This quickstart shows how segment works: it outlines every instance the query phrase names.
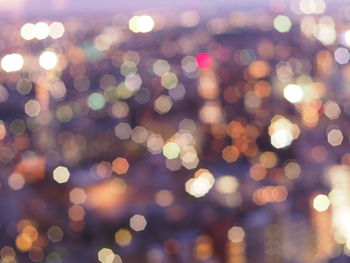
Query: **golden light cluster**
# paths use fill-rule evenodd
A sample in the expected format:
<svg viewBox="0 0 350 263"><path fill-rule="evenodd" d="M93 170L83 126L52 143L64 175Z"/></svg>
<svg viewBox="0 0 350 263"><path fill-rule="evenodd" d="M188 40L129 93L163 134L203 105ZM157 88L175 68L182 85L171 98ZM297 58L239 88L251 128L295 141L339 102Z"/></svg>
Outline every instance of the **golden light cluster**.
<svg viewBox="0 0 350 263"><path fill-rule="evenodd" d="M120 256L116 254L110 249L106 248L103 248L98 251L97 257L100 263L122 263L122 260Z"/></svg>
<svg viewBox="0 0 350 263"><path fill-rule="evenodd" d="M152 17L148 15L143 15L139 16L133 16L129 21L129 28L132 32L137 33L146 33L151 32L154 27L155 23Z"/></svg>
<svg viewBox="0 0 350 263"><path fill-rule="evenodd" d="M56 21L49 24L45 22L39 22L35 24L29 23L24 24L21 28L20 32L21 36L24 40L33 40L31 39L43 40L50 36L53 39L58 39L64 36L65 30L64 25L60 22L56 22Z"/></svg>
<svg viewBox="0 0 350 263"><path fill-rule="evenodd" d="M197 198L205 196L213 186L215 182L215 179L211 173L206 169L200 169L195 172L194 176L195 177L190 179L186 182L185 187L186 192L193 196Z"/></svg>
<svg viewBox="0 0 350 263"><path fill-rule="evenodd" d="M300 133L300 132L299 128L297 124L293 123L282 115L277 115L272 118L271 123L268 129L269 134L271 139L271 143L274 147L278 149L287 147L287 146L291 145L292 141L298 138Z"/></svg>
<svg viewBox="0 0 350 263"><path fill-rule="evenodd" d="M263 205L269 203L277 202L281 202L285 201L288 195L288 190L283 186L268 186L260 188L253 193L253 197L252 198L255 203L259 205Z"/></svg>
<svg viewBox="0 0 350 263"><path fill-rule="evenodd" d="M21 70L24 64L24 61L23 56L17 53L12 53L14 54L9 54L4 56L1 60L1 65L2 69L6 72L13 72Z"/></svg>

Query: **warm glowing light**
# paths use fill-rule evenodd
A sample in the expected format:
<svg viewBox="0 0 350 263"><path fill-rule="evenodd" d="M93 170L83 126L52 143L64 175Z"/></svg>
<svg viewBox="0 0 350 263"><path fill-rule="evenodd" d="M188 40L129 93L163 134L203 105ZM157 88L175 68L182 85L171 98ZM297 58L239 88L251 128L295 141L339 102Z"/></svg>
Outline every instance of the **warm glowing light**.
<svg viewBox="0 0 350 263"><path fill-rule="evenodd" d="M115 133L116 137L117 137L122 140L128 139L130 137L132 130L129 124L125 122L122 122L117 125L116 125L115 129Z"/></svg>
<svg viewBox="0 0 350 263"><path fill-rule="evenodd" d="M242 242L244 240L245 234L244 230L241 227L235 226L230 229L229 228L228 234L228 238L231 242L235 243Z"/></svg>
<svg viewBox="0 0 350 263"><path fill-rule="evenodd" d="M40 55L39 59L39 63L41 67L47 70L49 70L53 69L57 66L58 62L58 58L56 53L52 51L48 50L49 51L45 51Z"/></svg>
<svg viewBox="0 0 350 263"><path fill-rule="evenodd" d="M276 166L278 162L278 158L276 154L273 152L268 151L261 153L261 155L259 157L259 161L262 167L267 168L272 168Z"/></svg>
<svg viewBox="0 0 350 263"><path fill-rule="evenodd" d="M49 35L50 30L48 24L44 22L39 22L34 26L33 31L33 35L36 39L41 40L42 40L48 37Z"/></svg>
<svg viewBox="0 0 350 263"><path fill-rule="evenodd" d="M13 72L21 70L24 64L24 61L22 55L15 53L11 54L9 54L4 56L1 61L1 66L4 71L9 72Z"/></svg>
<svg viewBox="0 0 350 263"><path fill-rule="evenodd" d="M67 182L70 176L69 170L65 167L61 166L56 167L53 172L53 177L55 181L61 184Z"/></svg>
<svg viewBox="0 0 350 263"><path fill-rule="evenodd" d="M267 76L268 76L271 70L270 66L266 61L260 60L259 60L252 62L249 66L248 71L249 69L249 74L253 77L257 79L266 77Z"/></svg>
<svg viewBox="0 0 350 263"><path fill-rule="evenodd" d="M186 183L185 188L186 192L197 198L205 196L213 186L215 182L215 180L213 176L208 170L204 169L200 169L195 173L194 178L189 179Z"/></svg>
<svg viewBox="0 0 350 263"><path fill-rule="evenodd" d="M293 179L298 178L301 172L301 168L299 164L295 162L290 162L285 166L284 171L285 169L285 176L289 178L289 179Z"/></svg>
<svg viewBox="0 0 350 263"><path fill-rule="evenodd" d="M153 29L155 24L153 18L150 16L146 15L143 15L139 16L133 16L129 21L129 29L135 33L144 33L151 32Z"/></svg>
<svg viewBox="0 0 350 263"><path fill-rule="evenodd" d="M119 174L123 174L127 173L127 172L129 168L129 164L127 160L128 159L117 157L112 163L112 169L115 173Z"/></svg>
<svg viewBox="0 0 350 263"><path fill-rule="evenodd" d="M227 146L223 149L222 154L222 156L225 161L230 163L233 162L237 161L239 157L240 153L237 147L233 146Z"/></svg>
<svg viewBox="0 0 350 263"><path fill-rule="evenodd" d="M148 137L147 142L148 151L152 153L153 154L158 154L162 152L163 144L164 146L164 141L162 136L158 134L153 134Z"/></svg>
<svg viewBox="0 0 350 263"><path fill-rule="evenodd" d="M28 23L24 24L21 28L21 37L25 40L31 40L35 37L34 35L34 31L35 25L31 23Z"/></svg>
<svg viewBox="0 0 350 263"><path fill-rule="evenodd" d="M172 192L168 190L161 190L157 192L155 196L155 201L159 206L166 207L171 205L174 201L174 196Z"/></svg>
<svg viewBox="0 0 350 263"><path fill-rule="evenodd" d="M344 35L344 39L347 45L350 46L350 30L346 30L348 31L345 31Z"/></svg>
<svg viewBox="0 0 350 263"><path fill-rule="evenodd" d="M326 6L324 0L301 0L299 6L300 9L303 13L307 15L312 14L321 14L325 12Z"/></svg>
<svg viewBox="0 0 350 263"><path fill-rule="evenodd" d="M127 246L131 243L132 239L132 236L129 230L125 229L119 229L115 234L115 241L118 245L123 246Z"/></svg>
<svg viewBox="0 0 350 263"><path fill-rule="evenodd" d="M313 207L319 212L326 211L328 208L330 204L329 198L326 195L320 194L316 196L313 201Z"/></svg>
<svg viewBox="0 0 350 263"><path fill-rule="evenodd" d="M289 17L282 15L278 15L273 21L274 28L278 31L282 33L286 33L286 32L290 31L291 27L292 27L292 23Z"/></svg>
<svg viewBox="0 0 350 263"><path fill-rule="evenodd" d="M217 123L221 121L223 117L223 114L221 106L216 102L214 101L206 101L205 103L200 110L199 115L200 118L203 122L213 124L213 123Z"/></svg>
<svg viewBox="0 0 350 263"><path fill-rule="evenodd" d="M301 101L302 101L304 94L303 90L300 86L292 84L290 84L285 87L283 92L284 98L288 100L289 102L293 103L297 103Z"/></svg>
<svg viewBox="0 0 350 263"><path fill-rule="evenodd" d="M180 153L180 149L177 143L173 142L167 142L163 147L163 155L168 159L174 159L178 157Z"/></svg>
<svg viewBox="0 0 350 263"><path fill-rule="evenodd" d="M341 110L337 102L333 101L327 101L324 105L323 109L325 114L329 119L333 120L338 119L341 113Z"/></svg>
<svg viewBox="0 0 350 263"><path fill-rule="evenodd" d="M69 196L70 200L72 203L77 205L82 204L86 201L86 197L87 197L85 192L84 189L80 188L75 188L70 191Z"/></svg>
<svg viewBox="0 0 350 263"><path fill-rule="evenodd" d="M171 67L168 61L161 59L159 59L153 63L153 70L154 74L159 75L157 76L161 77L166 73L170 71Z"/></svg>
<svg viewBox="0 0 350 263"><path fill-rule="evenodd" d="M176 87L178 83L178 78L176 74L171 72L165 72L161 77L161 83L163 87L170 90Z"/></svg>
<svg viewBox="0 0 350 263"><path fill-rule="evenodd" d="M21 234L17 236L16 241L16 245L18 249L19 250L23 252L29 251L31 248L33 244L33 241L25 236L26 235Z"/></svg>
<svg viewBox="0 0 350 263"><path fill-rule="evenodd" d="M180 23L183 27L187 27L189 28L194 27L199 24L200 19L200 15L196 11L192 10L188 10L184 12L183 12L180 17Z"/></svg>
<svg viewBox="0 0 350 263"><path fill-rule="evenodd" d="M113 43L112 39L109 35L105 34L101 34L97 36L94 41L95 45L95 46L98 50L103 52L104 51L108 51L112 45Z"/></svg>
<svg viewBox="0 0 350 263"><path fill-rule="evenodd" d="M188 193L196 197L201 197L208 193L212 186L209 181L205 178L194 178L196 179L191 179L186 183L190 184Z"/></svg>
<svg viewBox="0 0 350 263"><path fill-rule="evenodd" d="M256 204L261 205L263 205L267 203L277 202L281 202L285 201L288 195L288 192L285 186L266 186L266 187L262 187L257 190L253 193L253 200Z"/></svg>
<svg viewBox="0 0 350 263"><path fill-rule="evenodd" d="M156 99L154 103L154 107L155 111L156 111L160 114L164 114L170 111L173 105L173 102L170 97L165 95L161 95Z"/></svg>
<svg viewBox="0 0 350 263"><path fill-rule="evenodd" d="M283 129L284 130L279 130L275 132L271 135L271 144L276 148L283 148L289 146L292 142L293 138L291 133L289 130Z"/></svg>
<svg viewBox="0 0 350 263"><path fill-rule="evenodd" d="M33 117L38 116L41 110L41 107L38 101L36 100L28 100L30 101L26 102L25 107L24 105L25 112L28 116Z"/></svg>
<svg viewBox="0 0 350 263"><path fill-rule="evenodd" d="M271 123L269 127L269 134L271 137L271 143L276 149L283 148L289 146L292 142L294 140L298 138L300 133L299 127L295 124L294 124L286 118L280 115L277 115L272 118Z"/></svg>
<svg viewBox="0 0 350 263"><path fill-rule="evenodd" d="M4 125L3 121L0 120L0 140L3 140L5 137L7 132L6 131L5 125Z"/></svg>
<svg viewBox="0 0 350 263"><path fill-rule="evenodd" d="M229 194L234 193L237 189L239 185L237 178L233 176L228 175L226 176L222 176L219 178L217 180L215 184L215 189L219 192L225 194Z"/></svg>
<svg viewBox="0 0 350 263"><path fill-rule="evenodd" d="M78 205L72 205L68 210L68 214L69 218L73 221L82 221L84 218L86 213L83 207Z"/></svg>
<svg viewBox="0 0 350 263"><path fill-rule="evenodd" d="M327 46L331 45L335 42L337 37L337 33L334 27L335 26L330 24L332 23L327 24L325 23L326 24L321 23L321 24L316 25L313 31L313 33L314 37L318 39L323 45Z"/></svg>
<svg viewBox="0 0 350 263"><path fill-rule="evenodd" d="M25 183L25 179L22 174L16 173L14 173L10 175L8 179L8 183L11 188L15 190L19 190L22 189Z"/></svg>
<svg viewBox="0 0 350 263"><path fill-rule="evenodd" d="M104 212L115 211L115 208L119 206L124 201L127 188L125 181L119 178L114 178L116 179L106 181L96 185L89 187L86 191L87 197L86 202L86 206L87 206L93 209L97 209Z"/></svg>
<svg viewBox="0 0 350 263"><path fill-rule="evenodd" d="M105 248L103 248L99 250L98 254L98 258L99 262L104 263L122 263L122 260L119 255L115 254L114 253L111 249Z"/></svg>
<svg viewBox="0 0 350 263"><path fill-rule="evenodd" d="M342 141L343 141L344 137L342 133L339 129L333 129L329 131L327 135L327 139L329 144L335 147L341 145Z"/></svg>
<svg viewBox="0 0 350 263"><path fill-rule="evenodd" d="M64 25L60 22L54 22L49 25L49 36L54 39L56 39L60 38L64 35L65 31Z"/></svg>
<svg viewBox="0 0 350 263"><path fill-rule="evenodd" d="M140 215L134 215L134 216L130 218L130 227L135 231L140 231L144 230L147 224L147 222L144 216Z"/></svg>
<svg viewBox="0 0 350 263"><path fill-rule="evenodd" d="M213 240L209 237L211 236L203 235L202 235L197 238L196 238L194 247L193 252L194 256L197 260L201 262L209 260L213 255L214 251L213 246Z"/></svg>

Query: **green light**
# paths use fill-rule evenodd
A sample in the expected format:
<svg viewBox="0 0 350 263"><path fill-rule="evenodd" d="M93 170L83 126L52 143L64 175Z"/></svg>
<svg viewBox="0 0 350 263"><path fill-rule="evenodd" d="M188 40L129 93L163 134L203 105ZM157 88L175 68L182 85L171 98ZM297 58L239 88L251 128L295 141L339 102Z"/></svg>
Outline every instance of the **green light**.
<svg viewBox="0 0 350 263"><path fill-rule="evenodd" d="M105 99L103 95L99 93L92 93L88 98L87 104L90 109L94 110L98 110L102 109L105 105Z"/></svg>

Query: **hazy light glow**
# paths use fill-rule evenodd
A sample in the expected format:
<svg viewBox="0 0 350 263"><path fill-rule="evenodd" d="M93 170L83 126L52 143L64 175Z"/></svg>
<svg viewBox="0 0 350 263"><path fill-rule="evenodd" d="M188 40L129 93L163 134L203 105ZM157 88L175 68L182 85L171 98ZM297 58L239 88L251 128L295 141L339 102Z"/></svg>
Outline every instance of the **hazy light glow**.
<svg viewBox="0 0 350 263"><path fill-rule="evenodd" d="M41 110L41 107L38 101L36 100L28 100L30 101L26 102L25 107L24 105L25 112L28 116L33 117L38 116Z"/></svg>
<svg viewBox="0 0 350 263"><path fill-rule="evenodd" d="M340 47L336 49L334 53L334 57L337 62L342 65L345 64L347 64L349 62L350 56L348 49L347 49L343 47Z"/></svg>
<svg viewBox="0 0 350 263"><path fill-rule="evenodd" d="M118 245L123 246L127 246L131 243L132 239L132 236L129 230L125 229L119 229L115 234L115 241Z"/></svg>
<svg viewBox="0 0 350 263"><path fill-rule="evenodd" d="M328 101L324 104L324 108L323 109L325 114L329 119L333 120L338 119L341 113L341 110L337 102L333 101Z"/></svg>
<svg viewBox="0 0 350 263"><path fill-rule="evenodd" d="M20 30L21 36L24 40L30 40L34 39L35 35L34 37L34 31L35 25L31 23L28 23L24 24L21 28L21 32Z"/></svg>
<svg viewBox="0 0 350 263"><path fill-rule="evenodd" d="M284 33L289 32L292 26L292 23L289 17L282 15L278 15L273 21L274 28L278 31L282 33Z"/></svg>
<svg viewBox="0 0 350 263"><path fill-rule="evenodd" d="M291 132L288 130L283 129L283 130L276 131L271 137L271 143L274 147L279 148L283 148L289 146L292 142L293 138Z"/></svg>
<svg viewBox="0 0 350 263"><path fill-rule="evenodd" d="M60 22L54 22L49 25L49 36L54 39L56 39L60 38L64 35L65 31L64 25Z"/></svg>
<svg viewBox="0 0 350 263"><path fill-rule="evenodd" d="M334 27L328 24L318 24L314 29L313 31L314 37L318 39L322 44L326 46L331 45L336 41L337 35L336 31Z"/></svg>
<svg viewBox="0 0 350 263"><path fill-rule="evenodd" d="M271 123L268 130L271 137L271 143L274 147L278 149L283 148L289 146L292 142L294 140L298 138L300 133L299 127L295 124L294 124L286 118L280 115L276 115L276 116L272 118Z"/></svg>
<svg viewBox="0 0 350 263"><path fill-rule="evenodd" d="M9 72L13 72L21 70L24 64L24 61L22 55L15 53L11 54L9 54L4 56L1 61L1 66L4 71Z"/></svg>
<svg viewBox="0 0 350 263"><path fill-rule="evenodd" d="M93 110L98 110L102 109L105 105L106 102L104 96L101 94L96 92L94 93L93 93L88 97L87 102L88 107Z"/></svg>
<svg viewBox="0 0 350 263"><path fill-rule="evenodd" d="M151 16L147 15L143 15L139 16L133 16L129 21L129 29L135 33L144 33L151 32L153 29L155 24L153 19Z"/></svg>
<svg viewBox="0 0 350 263"><path fill-rule="evenodd" d="M316 196L313 201L313 207L319 212L326 211L328 208L330 204L329 198L326 195L320 194Z"/></svg>
<svg viewBox="0 0 350 263"><path fill-rule="evenodd" d="M35 39L42 40L48 37L49 35L50 30L48 24L44 22L38 22L34 27L32 33Z"/></svg>
<svg viewBox="0 0 350 263"><path fill-rule="evenodd" d="M190 182L189 193L194 196L197 197L201 197L208 193L211 188L211 185L209 181L205 178L198 178L194 179L191 179L193 180L188 182Z"/></svg>
<svg viewBox="0 0 350 263"><path fill-rule="evenodd" d="M346 30L348 31L345 31L344 35L344 39L347 45L350 46L350 30Z"/></svg>
<svg viewBox="0 0 350 263"><path fill-rule="evenodd" d="M308 15L313 14L321 14L325 12L326 6L325 2L322 0L301 0L299 6L300 9L303 13Z"/></svg>
<svg viewBox="0 0 350 263"><path fill-rule="evenodd" d="M185 187L186 192L193 196L197 198L205 196L213 186L215 182L215 178L213 176L208 170L204 169L200 169L194 174L194 178L191 178L186 182Z"/></svg>
<svg viewBox="0 0 350 263"><path fill-rule="evenodd" d="M163 155L168 159L174 159L178 157L180 153L180 148L177 143L173 142L167 142L163 147Z"/></svg>
<svg viewBox="0 0 350 263"><path fill-rule="evenodd" d="M70 176L69 170L66 167L62 166L58 166L53 172L53 177L56 182L62 184L67 182Z"/></svg>
<svg viewBox="0 0 350 263"><path fill-rule="evenodd" d="M230 194L234 193L237 189L239 185L239 183L236 177L228 175L226 176L221 176L221 177L217 179L215 186L216 190L221 193L224 194Z"/></svg>
<svg viewBox="0 0 350 263"><path fill-rule="evenodd" d="M332 129L332 130L328 132L327 137L328 143L334 147L337 146L341 145L343 141L344 137L342 133L339 129Z"/></svg>
<svg viewBox="0 0 350 263"><path fill-rule="evenodd" d="M22 189L25 183L25 180L22 174L16 173L12 173L8 178L8 183L11 188L15 190L19 190Z"/></svg>
<svg viewBox="0 0 350 263"><path fill-rule="evenodd" d="M144 216L140 215L135 215L131 218L130 219L130 227L135 231L140 231L144 230L147 224L147 222Z"/></svg>
<svg viewBox="0 0 350 263"><path fill-rule="evenodd" d="M100 249L97 256L98 256L98 258L99 262L104 263L122 263L122 260L119 255L115 254L111 249L105 248L101 248L103 249Z"/></svg>
<svg viewBox="0 0 350 263"><path fill-rule="evenodd" d="M58 58L56 53L52 51L48 50L49 51L45 51L40 55L39 59L39 63L41 67L47 70L49 70L53 69L57 66L58 62Z"/></svg>
<svg viewBox="0 0 350 263"><path fill-rule="evenodd" d="M228 234L228 238L231 242L235 243L242 242L244 240L245 234L244 230L241 227L235 226L230 229L229 228Z"/></svg>
<svg viewBox="0 0 350 263"><path fill-rule="evenodd" d="M284 88L283 95L285 99L292 103L297 103L301 101L302 101L304 94L303 90L300 86L293 84L289 84Z"/></svg>

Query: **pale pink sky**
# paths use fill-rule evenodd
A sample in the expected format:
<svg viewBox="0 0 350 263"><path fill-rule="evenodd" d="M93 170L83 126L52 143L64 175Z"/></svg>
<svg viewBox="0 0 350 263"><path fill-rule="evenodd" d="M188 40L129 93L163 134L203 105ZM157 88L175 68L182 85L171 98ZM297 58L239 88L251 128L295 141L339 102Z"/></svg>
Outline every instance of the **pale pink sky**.
<svg viewBox="0 0 350 263"><path fill-rule="evenodd" d="M0 0L0 11L4 14L13 14L17 16L33 16L31 15L49 16L53 14L57 15L90 12L102 12L106 11L111 12L115 12L129 10L166 7L170 8L183 9L193 8L210 10L212 8L218 8L221 6L229 6L233 8L242 7L255 7L258 5L266 5L270 0L125 0L46 0ZM278 0L281 1L289 1L287 0Z"/></svg>

